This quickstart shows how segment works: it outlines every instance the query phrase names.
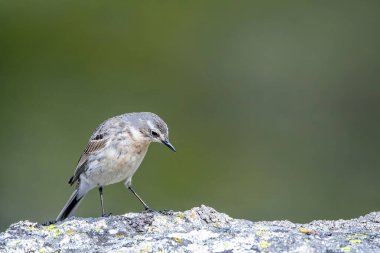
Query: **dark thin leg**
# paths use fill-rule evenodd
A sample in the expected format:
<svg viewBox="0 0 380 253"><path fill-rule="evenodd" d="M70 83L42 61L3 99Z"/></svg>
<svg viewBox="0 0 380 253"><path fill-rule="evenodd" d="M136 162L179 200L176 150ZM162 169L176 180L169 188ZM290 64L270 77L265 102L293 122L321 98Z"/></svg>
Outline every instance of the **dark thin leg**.
<svg viewBox="0 0 380 253"><path fill-rule="evenodd" d="M106 217L105 216L103 201L103 188L101 185L99 188L100 198L102 213L102 217Z"/></svg>
<svg viewBox="0 0 380 253"><path fill-rule="evenodd" d="M130 185L128 188L136 197L137 197L139 201L143 204L145 211L153 211L142 199Z"/></svg>

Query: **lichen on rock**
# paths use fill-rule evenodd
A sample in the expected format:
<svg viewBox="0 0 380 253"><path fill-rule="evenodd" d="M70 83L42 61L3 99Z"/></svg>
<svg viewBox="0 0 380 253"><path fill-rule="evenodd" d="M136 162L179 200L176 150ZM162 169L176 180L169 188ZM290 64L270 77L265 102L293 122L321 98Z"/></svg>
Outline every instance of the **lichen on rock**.
<svg viewBox="0 0 380 253"><path fill-rule="evenodd" d="M380 252L380 213L374 212L356 219L331 221L314 221L307 224L297 224L287 221L270 221L255 222L239 219L234 219L209 207L203 205L184 212L150 213L131 213L116 216L93 218L81 218L73 217L59 223L47 226L27 221L21 221L12 225L4 232L0 234L0 252L163 252Z"/></svg>

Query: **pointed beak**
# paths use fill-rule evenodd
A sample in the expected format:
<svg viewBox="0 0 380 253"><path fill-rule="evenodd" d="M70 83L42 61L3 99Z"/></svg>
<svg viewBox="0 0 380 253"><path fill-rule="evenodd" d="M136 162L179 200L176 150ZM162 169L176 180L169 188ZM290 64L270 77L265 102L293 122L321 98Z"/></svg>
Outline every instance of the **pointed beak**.
<svg viewBox="0 0 380 253"><path fill-rule="evenodd" d="M168 141L170 140L164 140L161 142L173 151L176 152L176 150L174 146Z"/></svg>

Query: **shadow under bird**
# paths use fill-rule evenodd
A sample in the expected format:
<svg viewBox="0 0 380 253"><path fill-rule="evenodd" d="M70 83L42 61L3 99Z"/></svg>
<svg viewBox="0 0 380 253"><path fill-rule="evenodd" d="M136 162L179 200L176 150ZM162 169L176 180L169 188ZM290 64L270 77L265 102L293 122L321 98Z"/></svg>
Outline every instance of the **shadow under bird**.
<svg viewBox="0 0 380 253"><path fill-rule="evenodd" d="M72 195L59 214L55 221L61 221L73 214L86 193L96 187L99 188L102 216L105 216L103 201L103 186L125 181L125 185L138 199L144 206L145 210L151 210L148 206L136 192L132 187L132 177L141 163L146 153L151 142L161 142L172 150L176 151L173 145L169 141L167 124L160 117L153 113L147 112L140 112L138 113L129 113L113 117L105 121L96 128L78 162L74 174L69 181L70 186L76 183L76 188Z"/></svg>

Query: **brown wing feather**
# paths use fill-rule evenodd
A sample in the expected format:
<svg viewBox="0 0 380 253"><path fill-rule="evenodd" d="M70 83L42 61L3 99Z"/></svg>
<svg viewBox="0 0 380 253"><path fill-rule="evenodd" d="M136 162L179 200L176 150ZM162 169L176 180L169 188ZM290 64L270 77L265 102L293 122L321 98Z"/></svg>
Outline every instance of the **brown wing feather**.
<svg viewBox="0 0 380 253"><path fill-rule="evenodd" d="M90 140L85 149L78 162L74 175L69 179L68 184L72 185L78 180L80 175L85 171L89 155L90 155L101 149L106 145L107 141L107 139L103 139L102 140L103 136L96 136L95 139Z"/></svg>

